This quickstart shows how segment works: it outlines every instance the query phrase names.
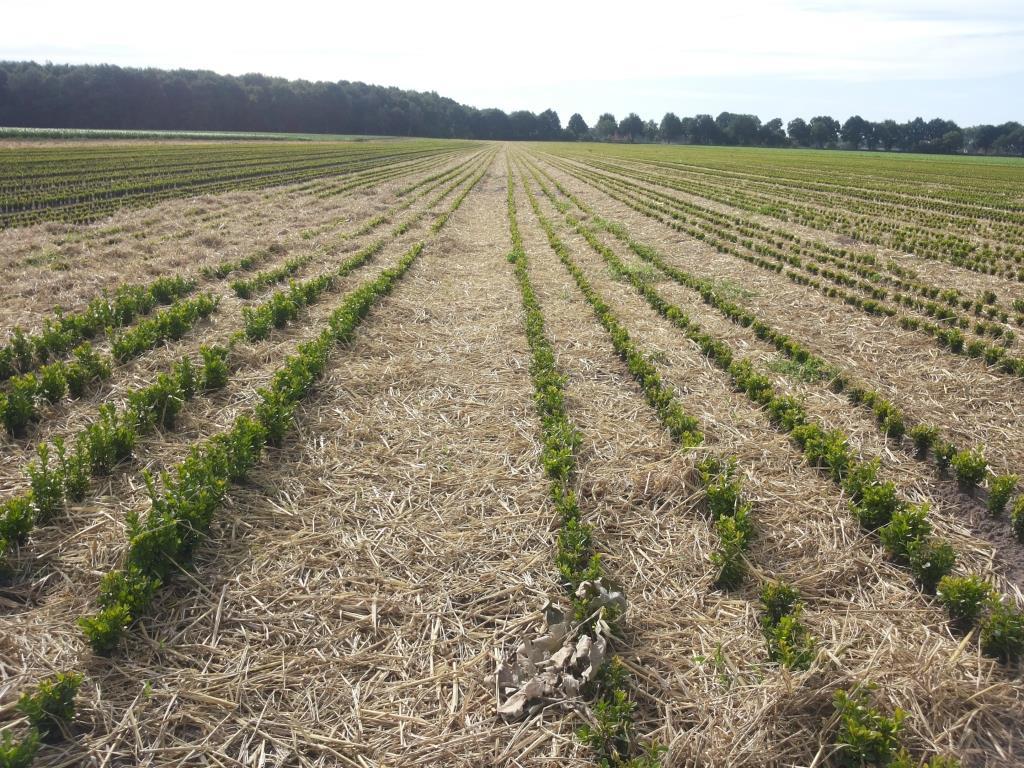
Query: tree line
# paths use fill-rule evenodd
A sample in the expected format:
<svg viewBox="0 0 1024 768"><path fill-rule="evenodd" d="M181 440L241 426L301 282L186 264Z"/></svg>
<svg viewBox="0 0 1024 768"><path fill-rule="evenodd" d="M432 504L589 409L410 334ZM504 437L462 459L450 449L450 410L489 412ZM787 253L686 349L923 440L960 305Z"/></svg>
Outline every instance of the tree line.
<svg viewBox="0 0 1024 768"><path fill-rule="evenodd" d="M256 74L226 76L207 71L122 68L114 65L61 65L0 61L0 125L12 127L313 133L517 140L557 140L565 137L557 114L550 109L540 113L473 108L431 92L420 92L347 81L331 82L294 81Z"/></svg>
<svg viewBox="0 0 1024 768"><path fill-rule="evenodd" d="M785 124L778 117L764 123L755 115L724 112L715 117L705 114L681 118L669 111L658 124L632 113L619 121L610 113L602 114L592 127L577 112L563 129L558 113L550 109L539 112L473 108L432 92L420 92L354 82L311 82L258 75L226 76L207 71L122 68L114 65L63 65L0 61L0 126L17 127L318 133L514 140L583 140L775 147L810 147L922 152L1024 155L1024 126L1016 122L962 128L954 122L941 119L873 122L854 115L842 123L828 115L794 119Z"/></svg>
<svg viewBox="0 0 1024 768"><path fill-rule="evenodd" d="M816 116L808 120L796 118L784 125L782 119L776 118L764 123L755 115L723 112L716 117L706 114L680 118L669 111L658 124L652 120L645 121L633 112L618 122L611 113L602 114L591 128L578 113L570 118L566 131L572 140L639 142L658 142L737 146L834 148L934 153L962 153L1024 155L1024 126L1016 122L962 128L954 121L937 118L927 121L919 117L901 124L891 119L874 123L855 114L842 123L830 116Z"/></svg>

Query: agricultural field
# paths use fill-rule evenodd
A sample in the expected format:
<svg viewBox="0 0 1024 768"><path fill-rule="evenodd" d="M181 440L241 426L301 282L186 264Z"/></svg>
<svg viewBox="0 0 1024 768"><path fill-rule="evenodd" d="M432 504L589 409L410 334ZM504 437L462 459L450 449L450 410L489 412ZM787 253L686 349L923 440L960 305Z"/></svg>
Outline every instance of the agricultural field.
<svg viewBox="0 0 1024 768"><path fill-rule="evenodd" d="M0 260L6 291L0 321L0 766L63 766L1007 766L1024 764L1024 492L1024 163L1018 160L692 147L400 140L345 142L9 142L0 147Z"/></svg>

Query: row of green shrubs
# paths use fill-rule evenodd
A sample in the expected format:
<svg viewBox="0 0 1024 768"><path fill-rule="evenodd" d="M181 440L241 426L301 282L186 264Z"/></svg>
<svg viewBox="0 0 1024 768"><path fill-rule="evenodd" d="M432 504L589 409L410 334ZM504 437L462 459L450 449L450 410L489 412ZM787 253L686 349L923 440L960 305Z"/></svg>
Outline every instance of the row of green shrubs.
<svg viewBox="0 0 1024 768"><path fill-rule="evenodd" d="M315 339L300 345L275 373L268 387L260 390L260 401L252 413L238 417L231 429L193 446L187 458L172 471L161 473L160 482L146 474L151 503L145 517L133 516L128 521L129 544L123 567L107 574L102 581L97 613L79 618L83 632L96 653L111 653L130 625L148 607L158 589L181 564L188 562L196 544L204 537L214 514L223 502L230 485L244 479L260 457L266 445L280 446L292 421L292 415L299 402L307 396L325 368L333 345L347 343L372 306L390 291L421 254L424 242L417 242L397 262L347 295L341 306L330 315L327 328ZM478 174L467 189L438 220L456 210L487 169Z"/></svg>
<svg viewBox="0 0 1024 768"><path fill-rule="evenodd" d="M26 472L30 481L30 490L0 503L0 558L14 545L23 543L34 526L48 521L61 512L68 503L80 503L87 494L91 478L109 475L118 464L130 458L139 436L158 428L171 429L183 404L200 392L222 388L228 381L229 373L226 348L202 346L198 364L186 356L176 363L171 373L161 373L154 383L129 393L125 408L120 410L109 404L100 406L98 419L80 432L72 447L61 438L55 439L52 447L44 442L37 447L37 459L27 465Z"/></svg>
<svg viewBox="0 0 1024 768"><path fill-rule="evenodd" d="M18 375L10 379L5 392L0 392L0 420L11 437L22 437L29 426L40 419L39 407L44 403L54 404L67 396L75 398L82 396L92 386L110 377L113 360L100 355L88 341L76 347L71 361L56 361L43 366L32 372ZM207 293L193 299L183 301L146 319L131 330L113 339L113 357L119 362L135 357L165 341L180 338L200 319L207 317L216 309L217 300Z"/></svg>
<svg viewBox="0 0 1024 768"><path fill-rule="evenodd" d="M618 180L572 169L572 174L647 216L706 243L720 252L730 254L761 268L781 274L798 284L813 287L827 297L836 298L871 315L895 317L900 313L879 299L878 289L871 288L867 297L858 295L835 285L829 286L812 274L825 274L834 284L847 285L849 280L839 278L834 270L808 269L797 256L785 254L769 245L741 239L738 235L696 222L692 225L687 223L685 215L669 206L658 203L650 194L641 196L634 188ZM979 341L967 343L960 330L901 314L898 321L904 329L923 332L932 337L940 348L965 356L984 357L994 369L1011 376L1024 377L1024 357L1011 356L1003 347ZM786 268L786 265L804 270L809 274ZM681 205L679 201L673 200L672 205ZM608 187L617 188L618 192L610 191Z"/></svg>
<svg viewBox="0 0 1024 768"><path fill-rule="evenodd" d="M310 393L326 366L332 345L347 341L370 308L381 296L386 295L422 251L422 242L407 251L398 264L353 291L329 319L329 326L316 339L299 346L272 378L268 387L260 391L260 401L252 414L238 417L231 429L192 447L187 458L172 471L161 474L160 482L147 473L146 478L151 504L144 518L133 514L128 521L129 544L123 567L106 575L101 584L98 613L80 618L80 626L96 652L111 653L129 626L149 606L156 592L176 568L190 560L194 547L206 534L214 513L222 505L230 485L243 481L259 459L266 444L279 445L289 428L295 407Z"/></svg>
<svg viewBox="0 0 1024 768"><path fill-rule="evenodd" d="M333 288L339 280L370 261L383 250L391 240L404 232L406 228L398 227L387 237L382 237L359 250L334 270L300 282L291 281L288 289L277 291L257 307L243 307L244 335L250 342L265 339L273 328L282 328L297 317L301 309L318 301L322 293ZM451 212L456 209L475 184L475 180L456 200L454 206L437 217L431 230L435 233L443 226ZM441 200L466 180L471 170L451 183L431 205ZM406 223L410 225L423 216L422 212Z"/></svg>
<svg viewBox="0 0 1024 768"><path fill-rule="evenodd" d="M246 279L237 279L231 282L231 288L237 296L243 299L248 299L264 288L283 281L296 273L311 260L312 256L308 254L286 260L282 265L271 269L262 271Z"/></svg>
<svg viewBox="0 0 1024 768"><path fill-rule="evenodd" d="M855 689L852 695L840 690L836 695L836 708L841 722L835 738L838 750L850 765L888 765L909 767L914 764L905 749L899 748L897 737L903 717L898 710L891 719L868 705L863 689ZM761 588L761 627L766 639L770 660L793 669L807 669L817 653L817 642L801 620L803 605L796 590L783 583L767 582ZM736 519L739 524L729 527L736 531L743 531L743 521L749 520L749 503L742 500L733 477L733 468L713 459L706 459L699 466L710 512L718 521ZM957 762L937 756L927 765L936 768L952 768ZM539 178L538 183L555 205L565 213L565 207L546 188ZM604 248L586 228L578 229L596 248ZM620 274L632 274L619 262L612 267ZM775 412L784 418L789 409L780 403ZM729 539L742 539L745 535L741 534ZM718 580L730 573L727 569Z"/></svg>
<svg viewBox="0 0 1024 768"><path fill-rule="evenodd" d="M745 562L742 555L753 532L750 522L751 503L742 500L734 466L709 457L698 464L698 468L706 493L706 502L722 543L713 558L720 569L717 585L724 588L734 588L743 580ZM836 695L836 709L841 721L835 737L837 750L852 765L888 765L909 767L914 765L905 749L900 748L897 738L903 716L898 711L892 719L875 709L867 707L861 690L857 689L851 694L840 690ZM767 582L761 588L761 627L766 639L770 660L792 669L807 669L817 654L817 642L801 620L803 605L796 590L782 583ZM957 763L938 756L928 765L937 768L953 768ZM540 178L537 183L563 214L568 209L548 191ZM592 246L605 247L592 238L593 234L584 227L576 229L587 238ZM630 274L620 262L618 268L619 274ZM543 226L545 222L539 211L535 208Z"/></svg>
<svg viewBox="0 0 1024 768"><path fill-rule="evenodd" d="M541 461L550 484L551 498L560 520L556 543L555 561L562 584L573 605L575 620L589 628L600 619L617 632L620 617L611 607L593 608L593 594L578 594L581 584L606 578L599 553L595 550L592 526L583 520L573 488L576 453L582 439L569 417L565 401L566 377L558 370L553 347L546 334L543 311L529 276L529 265L518 224L512 170L509 166L507 182L507 212L513 248L508 255L520 291L527 339L531 354L530 373L534 388L534 401L541 421L542 439ZM634 722L635 702L631 696L628 672L616 657L607 660L585 692L593 702L593 721L580 729L581 740L592 750L599 764L636 768L658 765L659 750L640 742L636 736Z"/></svg>
<svg viewBox="0 0 1024 768"><path fill-rule="evenodd" d="M138 356L162 343L181 339L199 320L209 317L219 305L219 298L210 293L204 293L192 299L182 301L138 323L129 330L115 336L112 340L112 354L115 359L122 363Z"/></svg>
<svg viewBox="0 0 1024 768"><path fill-rule="evenodd" d="M53 320L45 320L42 332L28 336L19 327L13 330L11 340L0 349L0 381L30 372L50 361L62 357L86 340L90 340L111 328L120 328L130 324L137 316L149 314L159 304L169 304L189 293L195 288L195 281L177 277L162 277L145 286L119 286L111 297L103 296L95 298L79 313L65 314L58 309Z"/></svg>
<svg viewBox="0 0 1024 768"><path fill-rule="evenodd" d="M252 416L239 416L231 430L197 445L173 472L161 474L159 486L150 473L145 473L152 506L145 517L129 516L129 546L123 569L109 573L102 579L99 611L78 621L94 650L101 653L111 652L133 619L150 603L163 580L188 557L209 526L213 514L223 501L229 483L241 481L259 458L264 445L280 445L290 425L295 407L310 392L325 365L332 345L349 343L355 330L378 300L389 293L422 252L423 242L414 244L395 265L353 291L330 317L329 326L314 340L303 345L277 370L268 388L260 390L260 401ZM20 741L7 731L0 741L0 765L4 768L26 768L31 765L42 738L65 731L74 714L73 700L83 677L71 671L42 682L35 693L23 695L18 707L29 717L31 728ZM115 455L134 444L125 420L106 408L104 431ZM227 367L206 365L203 378L208 382L227 382ZM178 370L180 384L194 380L184 372L191 367L183 360ZM204 351L204 363L227 357L219 350ZM173 398L139 395L139 402L173 402ZM152 411L153 420L166 418L163 411ZM471 189L483 175L483 170L472 182ZM461 196L453 206L460 206L466 195ZM66 475L62 493L67 493ZM55 479L47 486L58 487Z"/></svg>
<svg viewBox="0 0 1024 768"><path fill-rule="evenodd" d="M649 356L645 355L572 259L568 249L558 237L551 222L544 216L529 186L524 185L533 210L544 231L553 250L570 273L600 322L609 333L613 346L641 387L648 402L675 442L686 448L696 447L703 442L698 420L685 412L670 386L662 380ZM741 486L735 474L735 461L708 457L698 465L698 473L705 491L708 510L718 538L717 548L711 557L717 571L715 584L724 589L736 589L742 582L748 569L745 555L755 534L750 504L742 498ZM541 179L534 173L534 177L542 191L563 210ZM586 238L588 231L583 228L579 230Z"/></svg>
<svg viewBox="0 0 1024 768"><path fill-rule="evenodd" d="M956 555L950 543L933 538L926 505L911 505L899 499L895 485L878 479L879 461L864 462L854 456L843 433L838 430L826 431L810 417L801 403L794 398L777 394L769 378L756 372L748 360L736 361L726 343L705 332L678 307L665 300L648 280L624 265L615 253L596 238L593 230L571 215L566 219L605 260L613 272L627 277L652 307L682 330L716 366L727 372L737 388L765 410L773 424L790 435L802 450L809 464L824 470L850 496L852 512L865 530L877 534L894 560L909 568L925 593L934 593L941 579L951 573L956 563ZM1014 661L1024 655L1024 616L1014 607L999 600L989 614L981 634L983 653L1007 662ZM977 459L969 454L963 458L962 471L972 478L977 476Z"/></svg>
<svg viewBox="0 0 1024 768"><path fill-rule="evenodd" d="M951 443L942 439L936 426L917 424L907 429L907 416L879 393L854 383L849 375L837 369L783 333L757 318L746 309L720 295L711 281L700 278L670 265L652 248L635 241L621 225L592 215L592 223L616 236L640 257L655 266L677 282L698 292L706 303L714 307L730 320L745 327L750 327L759 338L772 344L781 353L794 360L820 380L827 381L834 392L844 392L851 403L871 410L880 429L891 439L898 442L907 434L915 444L917 458L933 457L939 472L945 474L951 467L962 490L971 494L987 477L989 486L988 509L996 518L1004 513L1017 486L1018 478L1014 474L992 475L980 449L959 449ZM1024 543L1024 495L1013 504L1010 522L1015 535ZM583 211L589 214L594 212L576 197L558 188Z"/></svg>

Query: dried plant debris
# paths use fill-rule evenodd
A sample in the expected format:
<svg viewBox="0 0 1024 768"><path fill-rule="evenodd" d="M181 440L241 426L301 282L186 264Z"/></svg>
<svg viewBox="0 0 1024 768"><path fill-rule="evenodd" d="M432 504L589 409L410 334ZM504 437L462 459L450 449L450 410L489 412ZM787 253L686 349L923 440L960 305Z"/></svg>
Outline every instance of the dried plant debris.
<svg viewBox="0 0 1024 768"><path fill-rule="evenodd" d="M589 599L593 613L582 620L573 620L573 612L550 603L545 608L545 628L532 638L526 637L517 644L514 651L500 659L495 676L498 715L507 720L518 720L554 703L573 710L580 705L585 686L594 682L609 654L611 635L609 624L602 618L607 610L621 616L625 612L626 602L624 594L608 588L599 580L581 583L575 595L581 600Z"/></svg>

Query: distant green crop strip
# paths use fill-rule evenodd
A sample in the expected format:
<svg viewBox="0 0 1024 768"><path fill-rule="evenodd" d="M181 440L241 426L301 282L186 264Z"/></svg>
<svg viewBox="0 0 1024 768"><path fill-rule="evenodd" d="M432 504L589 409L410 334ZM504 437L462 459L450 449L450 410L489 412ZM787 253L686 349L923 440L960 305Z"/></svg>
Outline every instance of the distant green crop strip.
<svg viewBox="0 0 1024 768"><path fill-rule="evenodd" d="M389 165L472 149L478 144L411 140L399 142L371 142L335 146L299 144L195 146L182 153L180 147L154 145L139 149L106 150L89 147L34 148L0 156L0 227L19 226L45 220L84 222L99 219L125 207L150 206L162 200L239 189L255 189L355 174L369 170L384 176L393 172ZM331 194L343 192L344 183L335 187Z"/></svg>
<svg viewBox="0 0 1024 768"><path fill-rule="evenodd" d="M945 203L932 198L923 210L908 206L889 190L873 189L869 192L858 191L842 184L833 185L828 192L862 199L846 200L842 209L830 204L825 211L792 203L792 199L808 199L807 188L821 185L808 179L792 184L780 195L780 179L772 178L755 184L768 189L754 191L749 178L729 180L719 172L708 173L708 181L696 183L682 179L677 167L673 176L646 174L652 181L729 206L826 231L838 231L860 240L900 250L908 250L923 258L944 261L984 274L997 274L1010 279L1024 279L1022 251L1004 247L1009 241L1024 246L1019 227L1020 213L996 213L987 207ZM987 241L977 242L977 227L982 217L993 217L988 222ZM958 215L939 214L937 207ZM616 166L616 172L625 173L624 166ZM865 208L871 213L868 217L861 214ZM894 202L903 202L899 207L892 207Z"/></svg>

